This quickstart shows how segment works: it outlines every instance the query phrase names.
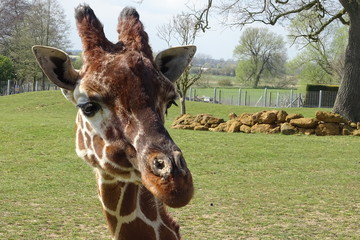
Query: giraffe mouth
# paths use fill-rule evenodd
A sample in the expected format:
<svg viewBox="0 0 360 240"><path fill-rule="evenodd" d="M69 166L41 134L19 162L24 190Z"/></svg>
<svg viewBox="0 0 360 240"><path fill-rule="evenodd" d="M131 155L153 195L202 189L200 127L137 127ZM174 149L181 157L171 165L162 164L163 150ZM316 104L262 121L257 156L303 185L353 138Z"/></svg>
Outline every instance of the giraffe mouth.
<svg viewBox="0 0 360 240"><path fill-rule="evenodd" d="M193 187L192 176L186 165L186 163L182 156L181 152L175 151L170 159L165 155L160 153L150 157L148 167L141 173L143 185L159 199L170 207L177 208L187 205L190 201L193 195L194 190Z"/></svg>

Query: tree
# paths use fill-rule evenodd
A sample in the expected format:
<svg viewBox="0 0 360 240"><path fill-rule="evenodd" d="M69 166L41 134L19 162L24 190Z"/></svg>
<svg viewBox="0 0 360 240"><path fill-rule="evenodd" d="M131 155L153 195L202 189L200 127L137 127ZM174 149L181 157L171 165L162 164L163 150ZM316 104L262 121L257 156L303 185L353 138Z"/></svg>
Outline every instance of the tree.
<svg viewBox="0 0 360 240"><path fill-rule="evenodd" d="M15 74L14 68L9 58L6 57L2 55L0 55L0 81L4 81L11 80L14 78Z"/></svg>
<svg viewBox="0 0 360 240"><path fill-rule="evenodd" d="M240 61L239 65L236 72L239 80L247 85L250 83L252 88L257 88L262 77L266 74L272 75L274 78L284 72L284 66L286 61L285 44L282 36L272 33L266 28L246 28L240 39L239 44L234 50L234 54Z"/></svg>
<svg viewBox="0 0 360 240"><path fill-rule="evenodd" d="M292 20L289 28L290 36L295 43L304 46L302 51L292 62L294 67L301 69L299 76L302 83L312 83L339 84L343 76L344 62L344 55L347 43L347 26L340 27L339 24L334 23L330 25L320 33L319 33L317 41L313 41L307 38L299 38L296 36L305 35L308 27L316 16L315 17L313 12L308 12L297 16ZM306 18L302 17L306 14Z"/></svg>
<svg viewBox="0 0 360 240"><path fill-rule="evenodd" d="M0 0L1 5L5 7L0 9L0 14L5 17L7 23L14 22L11 26L4 30L0 30L0 50L2 54L8 56L13 63L16 73L16 80L20 86L25 82L33 81L33 88L36 82L39 78L42 82L41 86L44 89L47 79L39 68L31 51L32 45L46 45L66 49L69 45L68 37L69 25L66 21L64 11L56 0L35 0L30 3L20 0Z"/></svg>
<svg viewBox="0 0 360 240"><path fill-rule="evenodd" d="M169 47L170 47L173 39L175 39L178 44L183 45L190 45L194 44L196 38L199 30L195 28L196 20L192 15L186 13L182 13L173 17L171 21L167 24L158 27L158 37L166 42ZM185 102L188 89L196 82L200 79L202 72L201 67L196 74L190 74L191 64L185 69L183 73L180 77L176 82L177 91L179 95L180 100L181 114L186 114L186 107Z"/></svg>
<svg viewBox="0 0 360 240"><path fill-rule="evenodd" d="M243 26L255 22L274 25L280 22L287 23L287 21L302 13L311 11L315 13L316 18L310 24L307 29L306 34L297 37L307 38L312 41L317 41L319 34L331 24L336 21L349 26L348 43L345 56L344 72L335 103L333 111L342 115L352 121L356 122L360 122L360 24L360 0L307 0L299 1L277 0L259 0L253 1L225 0L216 8L212 4L212 0L208 0L208 4L204 9L194 13L197 18L197 28L204 31L209 28L208 17L210 10L214 9L219 9L218 13L225 17L225 21L230 25Z"/></svg>

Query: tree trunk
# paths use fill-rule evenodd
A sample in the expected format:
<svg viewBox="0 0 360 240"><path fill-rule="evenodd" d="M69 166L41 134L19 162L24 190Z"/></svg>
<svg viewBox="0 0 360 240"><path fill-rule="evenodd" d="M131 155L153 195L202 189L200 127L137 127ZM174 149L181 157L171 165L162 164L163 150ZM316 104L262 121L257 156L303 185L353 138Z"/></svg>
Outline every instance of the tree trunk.
<svg viewBox="0 0 360 240"><path fill-rule="evenodd" d="M181 111L181 115L186 114L186 113L185 98L184 97L180 98L180 103Z"/></svg>
<svg viewBox="0 0 360 240"><path fill-rule="evenodd" d="M355 122L360 122L360 8L354 8L352 9L346 9L349 13L350 21L349 36L348 45L346 51L344 71L343 79L342 79L336 99L333 110L333 112L341 114L349 120Z"/></svg>

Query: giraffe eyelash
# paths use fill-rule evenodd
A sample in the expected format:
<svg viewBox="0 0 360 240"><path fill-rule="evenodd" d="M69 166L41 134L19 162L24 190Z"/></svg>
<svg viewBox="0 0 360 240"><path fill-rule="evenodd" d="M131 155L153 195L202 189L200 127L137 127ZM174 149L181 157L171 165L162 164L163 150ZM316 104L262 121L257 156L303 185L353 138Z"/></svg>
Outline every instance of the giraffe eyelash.
<svg viewBox="0 0 360 240"><path fill-rule="evenodd" d="M78 104L77 107L80 108L85 116L90 117L94 116L101 108L101 107L98 103L92 102L88 102L83 104Z"/></svg>

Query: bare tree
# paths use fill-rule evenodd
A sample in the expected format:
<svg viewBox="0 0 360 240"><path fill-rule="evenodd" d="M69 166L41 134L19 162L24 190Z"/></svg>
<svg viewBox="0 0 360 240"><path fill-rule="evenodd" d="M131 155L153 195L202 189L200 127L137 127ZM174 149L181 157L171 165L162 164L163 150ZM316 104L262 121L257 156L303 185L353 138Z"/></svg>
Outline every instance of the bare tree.
<svg viewBox="0 0 360 240"><path fill-rule="evenodd" d="M159 29L157 34L159 38L165 41L168 45L170 47L173 40L175 39L176 43L182 45L193 45L198 34L199 30L195 28L196 20L192 15L186 13L182 13L173 17L171 21L168 23L157 28ZM190 70L192 66L191 63L184 71L180 78L176 81L177 91L179 95L180 100L181 114L186 114L186 107L185 102L188 89L196 82L200 79L202 72L201 68L198 73L194 74L190 74Z"/></svg>
<svg viewBox="0 0 360 240"><path fill-rule="evenodd" d="M4 31L0 30L0 45L4 46L2 52L11 59L16 70L16 79L19 85L25 82L33 82L33 88L35 88L35 82L41 80L43 90L45 87L45 82L47 79L39 68L34 59L31 49L32 45L46 45L55 47L65 49L69 46L68 34L69 30L69 25L66 21L64 11L56 0L35 0L30 3L26 1L16 0L0 0L2 4L8 3L4 9L0 9L0 12L5 10L4 17L6 18L6 11L11 17L6 21L15 21L14 24L6 23L11 25L8 30ZM12 13L13 10L16 14Z"/></svg>
<svg viewBox="0 0 360 240"><path fill-rule="evenodd" d="M332 22L336 21L349 26L349 37L345 57L344 73L334 106L333 111L342 115L355 122L360 122L360 24L360 2L357 0L306 0L300 1L278 0L258 0L252 1L230 0L224 0L219 6L213 6L212 0L208 0L208 5L201 11L195 12L198 22L197 27L205 31L208 27L208 19L209 11L214 10L223 16L226 24L242 27L246 24L257 22L274 25L280 22L286 23L289 20L306 11L312 11L316 14L316 18L309 25L305 34L297 37L302 37L307 38L312 41L317 41L320 33L329 26Z"/></svg>
<svg viewBox="0 0 360 240"><path fill-rule="evenodd" d="M245 67L243 64L246 60L246 68L245 71L237 72L237 77L241 79L246 79L246 82L250 82L253 88L257 88L261 79L266 72L275 77L284 71L284 66L286 61L285 44L282 36L271 32L265 28L247 28L243 33L240 39L239 44L234 50L234 54L240 61L241 68Z"/></svg>

